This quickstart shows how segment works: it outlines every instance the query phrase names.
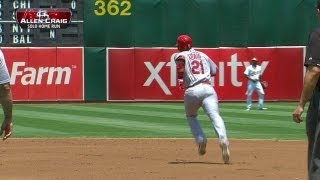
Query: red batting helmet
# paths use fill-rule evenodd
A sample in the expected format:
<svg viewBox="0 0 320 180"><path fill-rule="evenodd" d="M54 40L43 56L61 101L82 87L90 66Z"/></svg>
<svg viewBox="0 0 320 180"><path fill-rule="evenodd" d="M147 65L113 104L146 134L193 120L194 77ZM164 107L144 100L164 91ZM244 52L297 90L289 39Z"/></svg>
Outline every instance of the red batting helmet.
<svg viewBox="0 0 320 180"><path fill-rule="evenodd" d="M182 51L189 50L192 46L192 40L190 36L186 35L180 35L177 39L177 46L178 50Z"/></svg>

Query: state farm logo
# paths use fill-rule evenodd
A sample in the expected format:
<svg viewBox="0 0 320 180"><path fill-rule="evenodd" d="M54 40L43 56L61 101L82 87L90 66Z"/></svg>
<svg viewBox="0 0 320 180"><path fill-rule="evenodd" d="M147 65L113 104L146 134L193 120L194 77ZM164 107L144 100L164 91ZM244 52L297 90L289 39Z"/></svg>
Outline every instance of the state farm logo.
<svg viewBox="0 0 320 180"><path fill-rule="evenodd" d="M70 80L72 71L71 67L40 67L36 68L32 67L25 67L26 63L24 62L14 62L12 68L11 75L10 84L15 84L17 79L21 78L21 84L24 85L38 85L45 84L49 85L54 84L54 85L65 84L70 84Z"/></svg>
<svg viewBox="0 0 320 180"><path fill-rule="evenodd" d="M70 9L66 8L31 8L27 9L18 9L16 12L16 18L18 23L22 28L37 29L53 29L66 28L71 21L72 17L72 13Z"/></svg>

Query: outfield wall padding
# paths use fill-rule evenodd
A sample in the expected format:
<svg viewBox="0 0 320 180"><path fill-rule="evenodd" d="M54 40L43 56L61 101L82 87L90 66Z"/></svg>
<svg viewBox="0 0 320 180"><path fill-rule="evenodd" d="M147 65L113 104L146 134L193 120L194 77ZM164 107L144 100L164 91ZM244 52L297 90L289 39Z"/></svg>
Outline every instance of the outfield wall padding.
<svg viewBox="0 0 320 180"><path fill-rule="evenodd" d="M309 33L317 24L315 5L315 0L133 0L86 0L84 6L84 43L86 47L170 47L174 46L176 38L179 34L184 33L190 34L193 38L195 47L225 47L278 46L297 46L306 45Z"/></svg>
<svg viewBox="0 0 320 180"><path fill-rule="evenodd" d="M85 80L84 84L85 90L85 100L88 101L105 101L106 97L106 48L90 48L86 47L84 52L84 72Z"/></svg>

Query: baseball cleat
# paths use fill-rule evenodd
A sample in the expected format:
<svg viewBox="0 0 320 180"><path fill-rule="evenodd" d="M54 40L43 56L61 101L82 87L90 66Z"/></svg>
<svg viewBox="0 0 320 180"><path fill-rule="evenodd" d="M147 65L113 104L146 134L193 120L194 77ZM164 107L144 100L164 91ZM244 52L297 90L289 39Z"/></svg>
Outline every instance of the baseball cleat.
<svg viewBox="0 0 320 180"><path fill-rule="evenodd" d="M230 162L230 153L228 145L225 143L221 143L220 145L222 152L222 157L225 164L229 164Z"/></svg>
<svg viewBox="0 0 320 180"><path fill-rule="evenodd" d="M9 123L8 123L4 126L6 127L1 128L0 133L1 133L0 135L2 135L4 131L4 134L4 135L2 139L5 140L9 138L12 134L13 128L13 123L11 122Z"/></svg>
<svg viewBox="0 0 320 180"><path fill-rule="evenodd" d="M244 111L250 111L250 108L248 108Z"/></svg>
<svg viewBox="0 0 320 180"><path fill-rule="evenodd" d="M259 110L267 110L269 108L259 108Z"/></svg>
<svg viewBox="0 0 320 180"><path fill-rule="evenodd" d="M198 145L198 151L199 155L204 155L206 152L206 142L204 142Z"/></svg>

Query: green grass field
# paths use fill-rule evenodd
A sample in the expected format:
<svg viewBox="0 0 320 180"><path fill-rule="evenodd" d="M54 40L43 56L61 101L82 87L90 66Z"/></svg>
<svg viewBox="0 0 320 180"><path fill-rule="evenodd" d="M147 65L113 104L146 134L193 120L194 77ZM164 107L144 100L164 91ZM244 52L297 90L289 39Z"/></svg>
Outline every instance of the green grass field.
<svg viewBox="0 0 320 180"><path fill-rule="evenodd" d="M108 137L127 138L131 137L148 138L164 138L168 137L173 138L192 138L191 133L184 114L183 103L100 103L96 104L14 104L14 118L15 128L13 137L19 138L44 137ZM268 110L261 111L253 109L249 112L244 111L245 107L245 103L220 103L220 108L221 114L225 121L229 137L234 138L263 139L306 139L305 130L305 123L297 124L292 121L291 114L295 108L297 103L279 103L281 102L271 103L267 102L266 106ZM201 109L199 112L199 118L202 124L203 129L208 137L216 137L211 123L208 118Z"/></svg>

